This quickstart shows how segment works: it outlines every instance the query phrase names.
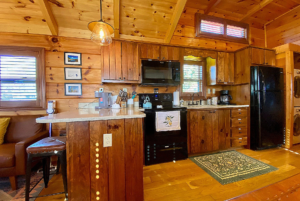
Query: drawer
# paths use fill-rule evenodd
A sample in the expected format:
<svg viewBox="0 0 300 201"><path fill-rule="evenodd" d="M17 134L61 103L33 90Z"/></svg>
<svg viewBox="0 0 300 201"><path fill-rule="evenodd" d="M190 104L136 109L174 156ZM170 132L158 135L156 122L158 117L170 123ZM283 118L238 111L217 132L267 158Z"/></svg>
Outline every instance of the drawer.
<svg viewBox="0 0 300 201"><path fill-rule="evenodd" d="M247 127L247 117L243 117L239 118L232 118L231 121L231 127Z"/></svg>
<svg viewBox="0 0 300 201"><path fill-rule="evenodd" d="M247 117L247 109L243 108L244 109L232 109L231 112L231 117Z"/></svg>
<svg viewBox="0 0 300 201"><path fill-rule="evenodd" d="M237 138L231 139L231 147L235 147L247 145L247 137L239 137L241 138Z"/></svg>
<svg viewBox="0 0 300 201"><path fill-rule="evenodd" d="M231 135L232 133L231 137L247 137L247 127L235 127L237 128L232 128L231 131Z"/></svg>

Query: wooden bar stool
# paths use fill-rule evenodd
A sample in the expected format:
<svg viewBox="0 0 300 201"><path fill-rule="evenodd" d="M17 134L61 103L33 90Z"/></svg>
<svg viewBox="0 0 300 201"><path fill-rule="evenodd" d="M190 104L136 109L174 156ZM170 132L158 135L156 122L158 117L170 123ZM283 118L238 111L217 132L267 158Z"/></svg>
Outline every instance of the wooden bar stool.
<svg viewBox="0 0 300 201"><path fill-rule="evenodd" d="M50 170L50 157L55 155L58 156L57 173L58 175L59 170L59 166L61 166L62 177L63 177L64 188L66 200L68 199L67 181L66 162L66 137L62 137L60 136L58 137L48 137L41 140L29 146L28 146L26 150L28 155L26 171L26 182L25 197L25 201L29 201L29 195L31 168L31 164L34 158L38 157L38 160L43 160L43 174L45 186L46 189L48 186Z"/></svg>

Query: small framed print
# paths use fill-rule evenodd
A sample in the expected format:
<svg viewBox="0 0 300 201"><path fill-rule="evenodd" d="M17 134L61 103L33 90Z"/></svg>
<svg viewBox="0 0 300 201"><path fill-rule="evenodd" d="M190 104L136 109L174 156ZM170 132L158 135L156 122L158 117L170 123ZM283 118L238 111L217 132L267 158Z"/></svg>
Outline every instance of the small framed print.
<svg viewBox="0 0 300 201"><path fill-rule="evenodd" d="M68 52L64 52L64 64L67 65L82 65L82 57L81 53Z"/></svg>
<svg viewBox="0 0 300 201"><path fill-rule="evenodd" d="M81 96L82 94L82 84L80 83L65 83L65 95L68 96Z"/></svg>
<svg viewBox="0 0 300 201"><path fill-rule="evenodd" d="M64 68L65 74L65 80L82 80L82 69L80 68L70 68L66 67Z"/></svg>

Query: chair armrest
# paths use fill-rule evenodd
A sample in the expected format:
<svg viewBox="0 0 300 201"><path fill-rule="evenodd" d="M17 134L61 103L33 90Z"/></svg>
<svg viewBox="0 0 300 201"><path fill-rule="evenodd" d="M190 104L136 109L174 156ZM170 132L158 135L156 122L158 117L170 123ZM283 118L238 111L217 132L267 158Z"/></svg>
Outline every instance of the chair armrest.
<svg viewBox="0 0 300 201"><path fill-rule="evenodd" d="M26 148L30 145L44 138L49 136L49 132L47 131L43 131L31 137L17 143L16 142L15 148L16 166L16 174L19 175L23 175L25 174L27 158Z"/></svg>

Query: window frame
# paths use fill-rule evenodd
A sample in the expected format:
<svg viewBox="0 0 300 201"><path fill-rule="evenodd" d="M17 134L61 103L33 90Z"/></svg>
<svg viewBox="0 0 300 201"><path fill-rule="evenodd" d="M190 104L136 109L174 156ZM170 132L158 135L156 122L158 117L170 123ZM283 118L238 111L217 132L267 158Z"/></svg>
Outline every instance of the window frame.
<svg viewBox="0 0 300 201"><path fill-rule="evenodd" d="M206 15L198 13L196 13L195 16L195 37L201 37L215 39L223 40L227 41L240 43L249 44L249 24L241 22L237 22L235 21L222 18L220 18L213 16ZM205 32L201 31L201 21L203 20L210 21L224 24L224 31L223 35L221 34L217 34ZM246 38L239 38L227 35L227 25L229 25L239 27L246 29Z"/></svg>
<svg viewBox="0 0 300 201"><path fill-rule="evenodd" d="M189 97L189 98L194 94L195 99L201 99L206 98L206 62L202 60L203 61L198 61L182 60L182 78L180 90L181 92L181 97L185 98ZM202 92L183 92L184 77L184 65L187 64L198 65L202 66Z"/></svg>
<svg viewBox="0 0 300 201"><path fill-rule="evenodd" d="M10 110L8 111L17 110L38 110L45 109L46 107L46 93L45 70L45 52L44 48L28 47L18 47L4 46L0 46L0 55L4 55L27 56L35 56L37 61L36 74L37 100L35 101L1 101L0 99L0 111L5 110ZM0 95L1 93L1 82L0 84Z"/></svg>

